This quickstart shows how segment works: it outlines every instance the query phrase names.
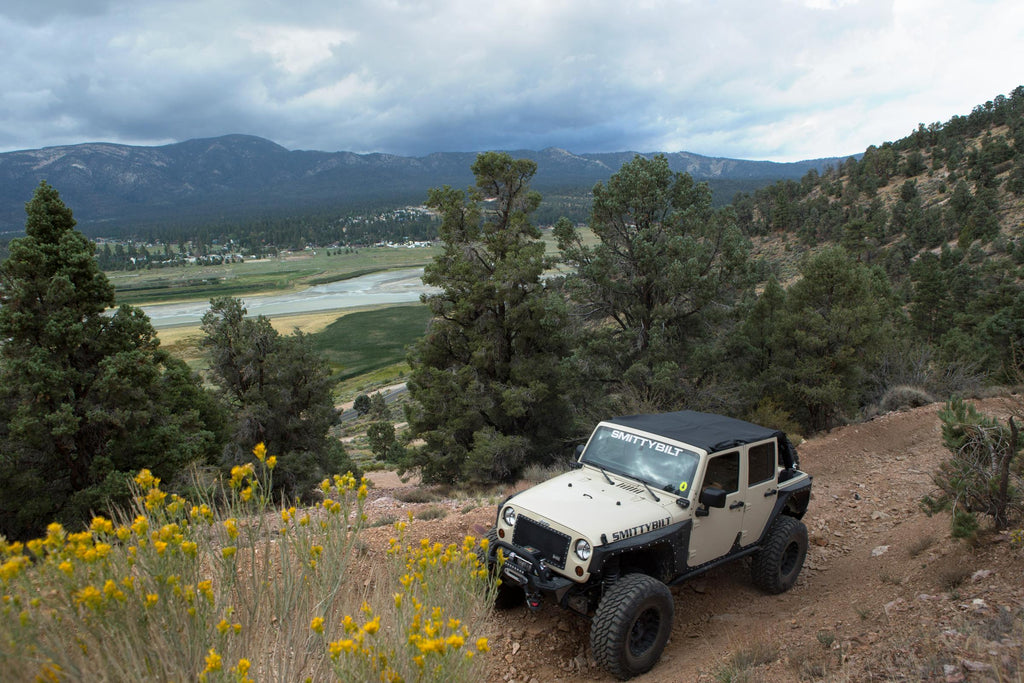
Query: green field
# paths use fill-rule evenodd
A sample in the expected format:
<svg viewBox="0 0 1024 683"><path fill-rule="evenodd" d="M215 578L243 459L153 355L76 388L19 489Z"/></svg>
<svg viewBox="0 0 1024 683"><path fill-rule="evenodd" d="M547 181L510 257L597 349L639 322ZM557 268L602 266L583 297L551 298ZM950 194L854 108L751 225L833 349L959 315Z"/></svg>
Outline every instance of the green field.
<svg viewBox="0 0 1024 683"><path fill-rule="evenodd" d="M327 358L340 381L364 375L404 362L407 347L423 335L430 317L429 307L420 304L387 307L376 310L348 314L340 318L321 331L310 336L315 348Z"/></svg>
<svg viewBox="0 0 1024 683"><path fill-rule="evenodd" d="M383 270L424 266L439 252L437 247L409 249L374 247L361 249L353 253L328 256L327 250L318 250L233 264L210 266L191 265L135 271L117 271L105 273L116 289L117 302L138 305L190 300L206 300L218 296L238 296L279 291L316 285L352 278Z"/></svg>

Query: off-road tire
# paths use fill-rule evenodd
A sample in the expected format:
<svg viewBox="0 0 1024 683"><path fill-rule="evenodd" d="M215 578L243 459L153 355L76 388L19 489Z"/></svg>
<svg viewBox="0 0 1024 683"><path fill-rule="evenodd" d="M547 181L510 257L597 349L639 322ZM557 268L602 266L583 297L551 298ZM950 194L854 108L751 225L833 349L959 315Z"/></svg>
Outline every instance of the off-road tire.
<svg viewBox="0 0 1024 683"><path fill-rule="evenodd" d="M671 591L664 583L644 574L629 574L620 578L605 591L592 620L591 637L592 654L599 665L622 681L648 671L658 662L671 632L674 616L674 607Z"/></svg>
<svg viewBox="0 0 1024 683"><path fill-rule="evenodd" d="M808 544L808 534L805 525L797 519L781 514L771 525L760 551L753 555L751 568L752 580L757 587L770 594L777 594L787 591L794 585L803 565L806 556Z"/></svg>
<svg viewBox="0 0 1024 683"><path fill-rule="evenodd" d="M501 611L514 609L525 605L525 590L520 586L502 582L496 588L494 607ZM497 563L492 551L498 539L497 528L493 527L484 534L489 544L489 549L486 553L478 548L477 555L480 562L487 567L489 572L493 574L497 568Z"/></svg>

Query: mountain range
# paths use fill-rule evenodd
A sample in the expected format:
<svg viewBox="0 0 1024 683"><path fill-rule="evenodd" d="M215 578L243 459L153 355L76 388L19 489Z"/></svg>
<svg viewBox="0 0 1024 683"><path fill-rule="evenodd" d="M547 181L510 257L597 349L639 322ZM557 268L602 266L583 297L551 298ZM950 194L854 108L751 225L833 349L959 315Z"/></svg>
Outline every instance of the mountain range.
<svg viewBox="0 0 1024 683"><path fill-rule="evenodd" d="M130 232L133 228L244 221L265 217L332 211L349 212L372 206L422 203L430 186L470 186L476 152L441 152L422 157L407 157L387 154L290 150L263 138L236 134L151 147L93 143L0 153L0 233L20 233L24 227L24 207L41 179L54 186L74 213L80 229L93 236L109 236ZM749 191L781 179L800 178L811 168L820 170L843 159L834 158L785 163L717 158L681 152L665 154L673 170L688 172L696 179L709 181L719 198L742 190ZM552 190L585 193L598 181L603 181L634 157L634 152L575 154L556 147L537 151L512 151L513 157L534 159L539 167L532 186L543 192Z"/></svg>

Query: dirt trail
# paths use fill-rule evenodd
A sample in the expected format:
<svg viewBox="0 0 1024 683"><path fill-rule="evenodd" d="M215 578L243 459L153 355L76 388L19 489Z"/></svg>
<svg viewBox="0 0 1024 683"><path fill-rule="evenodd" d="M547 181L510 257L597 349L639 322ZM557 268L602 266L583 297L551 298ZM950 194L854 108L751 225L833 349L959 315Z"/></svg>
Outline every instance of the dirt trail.
<svg viewBox="0 0 1024 683"><path fill-rule="evenodd" d="M838 429L800 445L801 466L815 477L812 500L805 520L812 538L806 564L797 586L780 596L763 595L751 585L748 562L740 561L715 569L701 578L673 589L677 619L661 662L649 673L633 680L655 683L742 680L774 682L805 680L852 681L904 680L967 681L1023 681L1022 616L1024 612L1024 552L1010 545L1007 536L989 536L974 550L950 538L948 516L926 517L917 502L933 488L930 475L946 454L940 442L937 404ZM589 652L589 622L548 605L536 614L523 609L496 613L492 620L490 681L613 680L594 665ZM460 541L463 534L491 526L495 509L491 505L467 511L465 502L446 501L452 513L443 519L416 522L412 532L445 542ZM389 495L395 479L382 482L368 508L371 517L406 507ZM991 398L979 407L997 415L1006 404ZM386 538L386 529L368 529L368 539Z"/></svg>

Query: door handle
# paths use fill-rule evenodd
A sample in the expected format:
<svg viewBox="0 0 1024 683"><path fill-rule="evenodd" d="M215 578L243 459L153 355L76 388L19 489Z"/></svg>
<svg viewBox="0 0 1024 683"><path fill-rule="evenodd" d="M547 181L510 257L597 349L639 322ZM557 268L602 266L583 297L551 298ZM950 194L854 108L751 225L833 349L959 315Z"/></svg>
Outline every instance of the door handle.
<svg viewBox="0 0 1024 683"><path fill-rule="evenodd" d="M777 494L777 489L769 489L764 492L764 497L769 497Z"/></svg>
<svg viewBox="0 0 1024 683"><path fill-rule="evenodd" d="M729 506L729 509L736 509L744 506L744 502L742 501L736 501Z"/></svg>

